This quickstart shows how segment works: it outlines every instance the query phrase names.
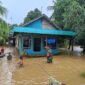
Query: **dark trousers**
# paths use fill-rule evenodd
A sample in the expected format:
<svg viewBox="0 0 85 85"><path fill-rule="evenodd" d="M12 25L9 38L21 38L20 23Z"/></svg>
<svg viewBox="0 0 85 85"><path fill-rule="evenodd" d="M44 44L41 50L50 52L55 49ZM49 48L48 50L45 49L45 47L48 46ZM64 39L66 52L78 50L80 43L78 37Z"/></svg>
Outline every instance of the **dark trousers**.
<svg viewBox="0 0 85 85"><path fill-rule="evenodd" d="M47 57L47 63L52 63L53 58L50 56L51 57Z"/></svg>

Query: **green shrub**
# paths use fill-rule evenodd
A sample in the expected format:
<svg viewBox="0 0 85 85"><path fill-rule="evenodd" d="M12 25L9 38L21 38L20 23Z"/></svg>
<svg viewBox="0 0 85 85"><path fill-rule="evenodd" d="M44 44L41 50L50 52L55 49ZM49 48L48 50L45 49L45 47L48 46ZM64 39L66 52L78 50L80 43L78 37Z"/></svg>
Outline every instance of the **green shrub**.
<svg viewBox="0 0 85 85"><path fill-rule="evenodd" d="M85 78L85 72L84 72L79 75L84 78Z"/></svg>

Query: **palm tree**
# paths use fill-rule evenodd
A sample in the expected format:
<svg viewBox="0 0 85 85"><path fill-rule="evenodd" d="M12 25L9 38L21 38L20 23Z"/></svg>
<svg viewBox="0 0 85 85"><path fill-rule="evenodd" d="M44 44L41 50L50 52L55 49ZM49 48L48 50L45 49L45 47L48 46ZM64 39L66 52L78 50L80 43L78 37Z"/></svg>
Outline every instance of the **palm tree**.
<svg viewBox="0 0 85 85"><path fill-rule="evenodd" d="M0 0L0 16L3 16L7 14L7 9L6 8L2 6L2 2Z"/></svg>
<svg viewBox="0 0 85 85"><path fill-rule="evenodd" d="M0 43L4 43L1 41L6 41L8 31L7 24L2 18L2 16L6 16L7 14L7 10L3 5L2 7L2 2L0 0Z"/></svg>

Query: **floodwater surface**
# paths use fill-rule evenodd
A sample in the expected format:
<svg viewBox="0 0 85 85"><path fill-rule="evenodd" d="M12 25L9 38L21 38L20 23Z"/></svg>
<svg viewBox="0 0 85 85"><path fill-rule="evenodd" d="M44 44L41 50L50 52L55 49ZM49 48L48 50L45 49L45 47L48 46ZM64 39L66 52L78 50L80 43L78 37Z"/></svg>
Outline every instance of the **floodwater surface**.
<svg viewBox="0 0 85 85"><path fill-rule="evenodd" d="M0 59L0 85L48 85L49 81L48 83L48 78L51 76L55 78L57 80L61 82L67 83L65 84L68 85L85 85L85 79L80 76L81 73L84 72L85 72L85 55L83 55L81 51L83 50L79 47L75 47L74 52L65 51L65 53L62 53L58 55L54 56L53 57L53 63L51 64L47 64L46 61L46 57L34 58L24 58L23 60L24 66L20 68L17 65L18 60L19 62L18 55L14 55L13 54L13 58L12 61L8 61L6 57L5 55L5 57ZM6 48L5 52L14 52L14 54L16 54L16 53L13 48Z"/></svg>
<svg viewBox="0 0 85 85"><path fill-rule="evenodd" d="M14 58L10 61L8 61L7 58L7 54L2 58L0 58L0 85L14 85L13 82L12 78L12 74L15 69L15 60L13 55L12 57ZM12 52L13 52L13 48L5 48L5 53Z"/></svg>

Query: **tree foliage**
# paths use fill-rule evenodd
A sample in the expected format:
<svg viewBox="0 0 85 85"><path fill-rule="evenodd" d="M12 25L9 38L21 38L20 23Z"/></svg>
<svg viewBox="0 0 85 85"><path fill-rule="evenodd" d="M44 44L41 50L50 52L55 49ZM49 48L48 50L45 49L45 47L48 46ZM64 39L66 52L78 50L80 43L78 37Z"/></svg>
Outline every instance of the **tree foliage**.
<svg viewBox="0 0 85 85"><path fill-rule="evenodd" d="M9 28L7 24L4 20L0 18L0 43L4 44L8 37L9 29ZM0 0L0 16L5 16L7 13L7 9L6 8L2 6L2 2Z"/></svg>
<svg viewBox="0 0 85 85"><path fill-rule="evenodd" d="M0 16L3 16L7 14L7 9L6 8L2 6L2 2L0 0Z"/></svg>
<svg viewBox="0 0 85 85"><path fill-rule="evenodd" d="M54 15L53 16L55 20L55 22L59 24L64 30L68 30L75 31L77 34L76 41L77 39L79 43L80 42L80 44L84 46L85 44L85 37L84 39L85 35L85 0L57 0L54 5ZM83 39L83 42L81 42L79 41L82 41Z"/></svg>
<svg viewBox="0 0 85 85"><path fill-rule="evenodd" d="M9 26L4 20L0 19L0 44L2 42L4 45L7 39L8 39L9 33Z"/></svg>
<svg viewBox="0 0 85 85"><path fill-rule="evenodd" d="M28 13L24 20L24 23L27 23L32 20L40 16L41 15L42 15L41 11L40 10L36 8L35 10L28 12Z"/></svg>

